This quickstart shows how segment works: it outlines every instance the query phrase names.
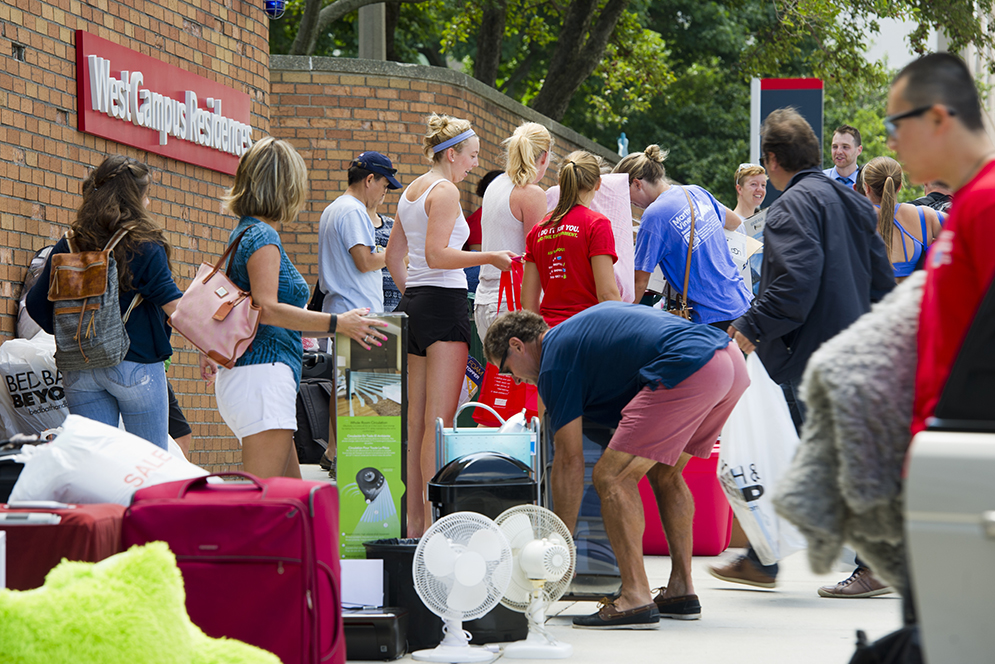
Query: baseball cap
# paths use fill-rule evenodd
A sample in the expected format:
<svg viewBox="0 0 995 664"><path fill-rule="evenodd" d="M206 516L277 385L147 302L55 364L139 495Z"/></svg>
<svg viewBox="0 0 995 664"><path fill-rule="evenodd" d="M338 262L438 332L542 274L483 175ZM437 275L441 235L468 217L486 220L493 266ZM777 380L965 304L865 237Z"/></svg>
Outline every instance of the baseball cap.
<svg viewBox="0 0 995 664"><path fill-rule="evenodd" d="M389 182L388 189L398 189L402 187L401 183L394 177L397 171L393 166L391 160L381 153L374 151L368 151L360 154L351 162L350 166L354 165L386 178Z"/></svg>

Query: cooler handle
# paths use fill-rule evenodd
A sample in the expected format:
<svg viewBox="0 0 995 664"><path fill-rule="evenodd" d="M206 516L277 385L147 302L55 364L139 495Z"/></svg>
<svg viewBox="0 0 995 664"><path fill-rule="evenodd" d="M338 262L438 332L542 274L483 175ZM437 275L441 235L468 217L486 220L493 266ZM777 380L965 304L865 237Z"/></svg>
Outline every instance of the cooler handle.
<svg viewBox="0 0 995 664"><path fill-rule="evenodd" d="M482 408L488 411L497 418L501 425L502 425L507 421L492 408L488 405L483 403L469 401L459 408L454 416L453 425L453 431L458 432L457 423L458 418L462 411L470 407Z"/></svg>
<svg viewBox="0 0 995 664"><path fill-rule="evenodd" d="M257 488L261 491L264 497L266 492L266 486L262 484L259 478L249 473L234 471L215 473L200 477L194 478L190 480L180 488L178 498L183 498L189 491L200 488L203 486L211 487L207 482L208 478L215 477L236 477L250 481Z"/></svg>

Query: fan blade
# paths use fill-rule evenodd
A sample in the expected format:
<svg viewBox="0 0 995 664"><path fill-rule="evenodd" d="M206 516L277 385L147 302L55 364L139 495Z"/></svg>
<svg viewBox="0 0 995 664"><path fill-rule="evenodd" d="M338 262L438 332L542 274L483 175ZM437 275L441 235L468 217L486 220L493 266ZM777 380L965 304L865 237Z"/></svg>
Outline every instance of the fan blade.
<svg viewBox="0 0 995 664"><path fill-rule="evenodd" d="M487 574L487 564L484 559L479 553L472 551L465 551L456 559L454 570L454 575L457 582L467 586L474 586L482 583Z"/></svg>
<svg viewBox="0 0 995 664"><path fill-rule="evenodd" d="M447 598L447 606L452 610L466 613L478 608L488 598L488 589L486 585L481 583L470 586L462 584L457 580L450 592Z"/></svg>
<svg viewBox="0 0 995 664"><path fill-rule="evenodd" d="M468 551L479 554L486 562L495 561L501 558L502 545L503 543L499 534L489 529L484 529L474 532L469 541L468 546Z"/></svg>
<svg viewBox="0 0 995 664"><path fill-rule="evenodd" d="M427 543L423 555L427 571L437 578L444 578L452 573L458 557L445 535L441 533L435 533Z"/></svg>
<svg viewBox="0 0 995 664"><path fill-rule="evenodd" d="M518 513L513 515L502 523L500 527L511 545L512 550L519 549L535 537L531 520L527 514Z"/></svg>

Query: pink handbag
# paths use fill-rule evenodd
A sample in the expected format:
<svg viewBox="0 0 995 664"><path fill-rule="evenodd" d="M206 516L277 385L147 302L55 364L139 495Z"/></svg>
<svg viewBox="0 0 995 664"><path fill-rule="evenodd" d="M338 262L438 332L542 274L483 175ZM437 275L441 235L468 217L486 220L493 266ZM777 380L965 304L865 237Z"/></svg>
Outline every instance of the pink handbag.
<svg viewBox="0 0 995 664"><path fill-rule="evenodd" d="M249 347L257 332L261 309L253 303L250 293L240 290L221 268L227 258L235 252L248 227L234 240L214 265L202 263L195 277L179 301L173 314L168 320L170 326L206 355L219 364L230 369L236 361Z"/></svg>

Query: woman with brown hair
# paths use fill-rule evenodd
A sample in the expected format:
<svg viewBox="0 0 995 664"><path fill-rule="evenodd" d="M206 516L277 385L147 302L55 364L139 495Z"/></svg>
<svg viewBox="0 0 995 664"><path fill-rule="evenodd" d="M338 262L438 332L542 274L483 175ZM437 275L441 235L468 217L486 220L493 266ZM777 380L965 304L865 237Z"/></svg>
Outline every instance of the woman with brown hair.
<svg viewBox="0 0 995 664"><path fill-rule="evenodd" d="M102 251L110 239L122 228L130 229L113 250L118 276L120 308L123 317L137 298L142 297L128 315L125 330L130 340L129 349L123 361L113 367L79 370L62 370L67 404L70 412L116 427L122 419L126 430L167 450L168 412L167 385L163 362L173 354L166 320L182 294L173 281L170 258L171 248L162 230L148 211L151 174L147 165L129 157L116 155L106 158L82 184L82 202L70 229L77 251ZM31 317L48 333L54 333L53 303L47 298L51 271L51 256L71 252L67 239L63 238L55 246L40 277L28 295L26 304Z"/></svg>
<svg viewBox="0 0 995 664"><path fill-rule="evenodd" d="M878 232L883 239L895 272L896 281L901 282L916 269L917 262L941 231L941 223L935 209L897 203L897 193L902 188L903 172L899 162L889 157L881 156L871 160L862 169L864 192L878 210Z"/></svg>
<svg viewBox="0 0 995 664"><path fill-rule="evenodd" d="M413 181L401 195L386 254L386 263L402 296L396 311L405 312L409 316L408 355L408 436L407 495L408 537L420 537L431 521L426 494L428 481L436 471L434 428L437 417L447 424L452 424L465 374L470 338L465 267L489 264L500 270L509 270L515 255L509 251L470 252L461 250L469 235L469 228L463 215L457 186L478 163L479 141L468 121L434 114L429 117L423 143L424 153L432 164L430 170Z"/></svg>

